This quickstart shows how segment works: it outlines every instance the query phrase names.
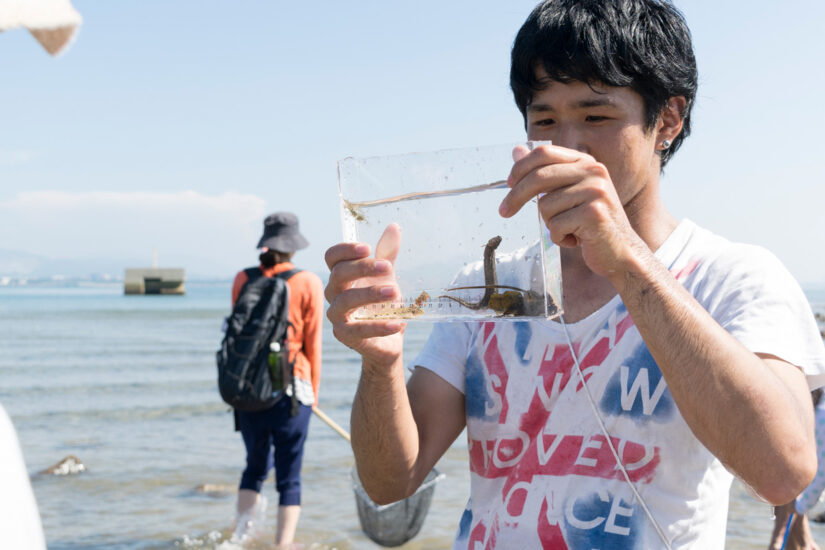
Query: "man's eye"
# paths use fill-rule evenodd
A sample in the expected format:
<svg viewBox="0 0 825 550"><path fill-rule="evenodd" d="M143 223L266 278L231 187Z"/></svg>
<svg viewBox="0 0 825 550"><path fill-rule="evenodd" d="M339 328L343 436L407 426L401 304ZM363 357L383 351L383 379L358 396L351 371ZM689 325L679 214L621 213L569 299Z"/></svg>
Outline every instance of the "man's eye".
<svg viewBox="0 0 825 550"><path fill-rule="evenodd" d="M608 117L596 115L590 115L586 117L586 121L589 122L601 122L609 119L608 118Z"/></svg>
<svg viewBox="0 0 825 550"><path fill-rule="evenodd" d="M552 119L542 119L540 120L534 121L533 125L540 126L548 126L552 125L555 121Z"/></svg>

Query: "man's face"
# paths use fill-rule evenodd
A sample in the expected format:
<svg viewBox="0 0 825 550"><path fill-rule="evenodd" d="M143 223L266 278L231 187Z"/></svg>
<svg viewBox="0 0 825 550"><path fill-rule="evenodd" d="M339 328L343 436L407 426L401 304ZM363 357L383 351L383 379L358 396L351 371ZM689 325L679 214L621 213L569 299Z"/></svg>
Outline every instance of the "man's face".
<svg viewBox="0 0 825 550"><path fill-rule="evenodd" d="M657 180L660 169L660 162L655 150L656 131L645 129L645 116L643 99L639 94L627 87L616 87L599 84L591 86L578 80L567 83L549 81L544 89L536 93L526 112L528 140L551 140L555 145L587 153L606 166L621 201L624 206L650 183ZM538 76L545 76L544 71L540 69Z"/></svg>

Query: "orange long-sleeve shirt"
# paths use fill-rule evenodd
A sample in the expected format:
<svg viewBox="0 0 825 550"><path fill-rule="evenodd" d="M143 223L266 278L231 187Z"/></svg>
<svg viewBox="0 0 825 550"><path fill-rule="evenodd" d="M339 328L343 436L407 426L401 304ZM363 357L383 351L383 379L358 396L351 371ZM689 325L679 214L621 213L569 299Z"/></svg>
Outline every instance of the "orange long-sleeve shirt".
<svg viewBox="0 0 825 550"><path fill-rule="evenodd" d="M322 359L321 354L322 338L323 300L322 282L318 276L308 271L300 271L287 280L289 295L288 319L294 325L287 335L287 344L290 351L290 358L294 360L294 375L312 384L316 406L318 404ZM241 289L248 279L245 271L240 271L235 278L232 289L232 301L233 307L239 296ZM278 264L271 268L259 267L265 276L270 277L294 268L293 264L287 262Z"/></svg>

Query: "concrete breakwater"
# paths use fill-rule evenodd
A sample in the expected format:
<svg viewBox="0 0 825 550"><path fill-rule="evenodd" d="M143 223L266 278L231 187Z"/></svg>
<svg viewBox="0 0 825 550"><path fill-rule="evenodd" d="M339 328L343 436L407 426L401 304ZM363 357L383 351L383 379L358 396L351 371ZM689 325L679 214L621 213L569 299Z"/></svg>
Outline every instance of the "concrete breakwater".
<svg viewBox="0 0 825 550"><path fill-rule="evenodd" d="M181 268L126 268L124 282L124 294L131 295L156 294L163 294L180 295L185 294L185 270Z"/></svg>

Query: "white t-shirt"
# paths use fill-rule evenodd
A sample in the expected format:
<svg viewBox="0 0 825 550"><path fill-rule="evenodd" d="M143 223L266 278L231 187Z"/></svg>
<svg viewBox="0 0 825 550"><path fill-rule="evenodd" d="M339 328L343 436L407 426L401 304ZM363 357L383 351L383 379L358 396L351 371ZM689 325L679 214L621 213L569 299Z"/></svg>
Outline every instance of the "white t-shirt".
<svg viewBox="0 0 825 550"><path fill-rule="evenodd" d="M13 548L17 550L45 550L46 546L39 513L15 430L4 408L0 404L0 540L4 548Z"/></svg>
<svg viewBox="0 0 825 550"><path fill-rule="evenodd" d="M414 364L433 371L465 394L469 458L471 474L471 494L454 543L454 549L562 548L614 550L664 548L664 544L622 475L600 429L574 367L562 324L549 321L438 323ZM694 436L675 405L662 375L618 295L592 315L567 327L591 395L632 481L673 548L723 549L731 474ZM797 283L772 254L758 247L731 243L683 220L655 255L722 326L753 352L771 354L803 369L812 388L825 384L825 351L808 302Z"/></svg>

